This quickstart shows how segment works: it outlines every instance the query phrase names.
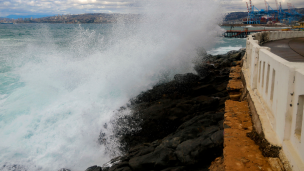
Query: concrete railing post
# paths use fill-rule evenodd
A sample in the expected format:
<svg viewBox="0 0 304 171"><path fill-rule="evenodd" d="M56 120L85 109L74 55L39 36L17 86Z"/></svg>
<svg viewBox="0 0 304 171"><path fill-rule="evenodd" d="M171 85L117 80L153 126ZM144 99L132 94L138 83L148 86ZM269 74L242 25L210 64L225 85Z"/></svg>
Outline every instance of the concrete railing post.
<svg viewBox="0 0 304 171"><path fill-rule="evenodd" d="M250 51L250 40L252 39L252 35L250 35L247 37L246 46L246 62L245 66L247 70L249 67L249 62L251 54Z"/></svg>
<svg viewBox="0 0 304 171"><path fill-rule="evenodd" d="M276 32L276 40L280 39L280 36L281 32Z"/></svg>
<svg viewBox="0 0 304 171"><path fill-rule="evenodd" d="M274 32L273 30L273 40L277 40L276 39L277 32Z"/></svg>
<svg viewBox="0 0 304 171"><path fill-rule="evenodd" d="M269 36L269 41L272 41L273 37L271 36L273 36L273 32L271 31L270 30L268 34Z"/></svg>
<svg viewBox="0 0 304 171"><path fill-rule="evenodd" d="M268 47L262 47L257 44L252 47L251 64L251 68L250 73L251 71L250 76L251 74L250 82L251 88L252 90L257 89L258 75L259 71L258 73L259 63L259 53L261 49L265 49L269 51L270 51L270 48Z"/></svg>
<svg viewBox="0 0 304 171"><path fill-rule="evenodd" d="M276 40L277 38L277 33L279 32L273 32L273 40Z"/></svg>
<svg viewBox="0 0 304 171"><path fill-rule="evenodd" d="M284 38L288 38L286 39L291 38L293 37L292 31L285 31L286 37Z"/></svg>
<svg viewBox="0 0 304 171"><path fill-rule="evenodd" d="M285 37L284 38L286 39L290 38L290 32L288 31L289 32L285 31L284 32Z"/></svg>
<svg viewBox="0 0 304 171"><path fill-rule="evenodd" d="M281 33L279 30L277 33L276 40L280 39Z"/></svg>
<svg viewBox="0 0 304 171"><path fill-rule="evenodd" d="M285 31L283 31L282 34L282 38L284 39L289 38L287 36L287 32Z"/></svg>

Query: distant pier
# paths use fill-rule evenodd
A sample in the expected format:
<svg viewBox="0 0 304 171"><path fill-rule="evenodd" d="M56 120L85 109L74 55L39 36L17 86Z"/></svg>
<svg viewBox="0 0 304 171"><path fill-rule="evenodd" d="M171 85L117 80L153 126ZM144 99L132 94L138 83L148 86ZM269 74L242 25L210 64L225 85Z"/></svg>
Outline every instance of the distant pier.
<svg viewBox="0 0 304 171"><path fill-rule="evenodd" d="M249 35L253 33L255 33L265 31L279 31L277 30L264 30L266 29L262 30L248 30L248 28L247 28L243 30L227 30L223 35L224 37L229 38L245 38Z"/></svg>

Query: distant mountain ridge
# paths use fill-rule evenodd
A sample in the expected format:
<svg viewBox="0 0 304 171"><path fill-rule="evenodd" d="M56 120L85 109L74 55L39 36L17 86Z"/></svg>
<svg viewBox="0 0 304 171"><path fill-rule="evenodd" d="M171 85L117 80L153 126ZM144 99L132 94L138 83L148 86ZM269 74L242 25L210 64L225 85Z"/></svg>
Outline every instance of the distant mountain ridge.
<svg viewBox="0 0 304 171"><path fill-rule="evenodd" d="M51 16L54 16L54 14L42 14L38 15L10 15L4 18L14 19L23 18L39 18Z"/></svg>
<svg viewBox="0 0 304 171"><path fill-rule="evenodd" d="M0 17L0 20L10 20L10 18L2 17Z"/></svg>
<svg viewBox="0 0 304 171"><path fill-rule="evenodd" d="M31 16L30 18L22 18L22 16L16 16L12 15L9 17L13 17L17 19L10 19L12 22L17 23L58 23L73 24L78 23L76 24L85 23L111 23L116 22L118 18L120 18L127 21L132 21L137 20L141 17L140 16L139 14L131 14L105 13L89 13L85 14L78 14L74 15L68 14L69 15L64 15L46 16L38 18L35 18ZM0 18L0 22L4 23L8 21L9 20L1 20Z"/></svg>

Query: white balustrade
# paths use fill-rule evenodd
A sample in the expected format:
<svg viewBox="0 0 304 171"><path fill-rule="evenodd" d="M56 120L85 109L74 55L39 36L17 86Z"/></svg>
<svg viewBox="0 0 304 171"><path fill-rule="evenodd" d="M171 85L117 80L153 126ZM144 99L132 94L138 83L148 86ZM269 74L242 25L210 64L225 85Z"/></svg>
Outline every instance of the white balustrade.
<svg viewBox="0 0 304 171"><path fill-rule="evenodd" d="M286 155L294 170L304 170L304 128L303 124L304 102L304 63L298 62L290 62L271 52L269 48L260 46L258 41L261 39L262 33L255 33L247 37L246 48L246 56L244 59L243 71L246 76L246 80L247 88L253 90L250 92L255 92L255 95L259 97L261 105L262 105L270 112L265 112L273 130L276 134L277 139L282 145L283 151ZM304 37L304 31L271 31L267 33L270 41L287 38Z"/></svg>

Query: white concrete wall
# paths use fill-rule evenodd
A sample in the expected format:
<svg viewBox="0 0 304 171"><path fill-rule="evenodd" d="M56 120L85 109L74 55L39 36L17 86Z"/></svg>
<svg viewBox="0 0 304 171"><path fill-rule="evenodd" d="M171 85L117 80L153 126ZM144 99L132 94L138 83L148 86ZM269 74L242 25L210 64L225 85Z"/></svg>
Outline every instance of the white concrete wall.
<svg viewBox="0 0 304 171"><path fill-rule="evenodd" d="M257 113L260 115L267 115L268 122L263 121L264 125L263 128L272 129L276 136L279 142L278 144L282 144L283 151L286 155L291 165L293 170L304 170L304 99L304 63L294 62L289 62L282 58L270 52L270 49L259 45L259 42L262 38L263 33L255 33L255 34L248 36L246 44L246 56L244 59L243 72L245 73L247 88L251 89L251 96L257 96L260 104L255 104L263 106L264 112ZM304 31L271 31L267 33L267 39L271 41L288 38L304 37ZM268 126L264 123L269 123L271 127ZM260 118L265 118L265 116L260 116ZM268 130L264 130L264 132L269 132Z"/></svg>

